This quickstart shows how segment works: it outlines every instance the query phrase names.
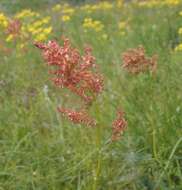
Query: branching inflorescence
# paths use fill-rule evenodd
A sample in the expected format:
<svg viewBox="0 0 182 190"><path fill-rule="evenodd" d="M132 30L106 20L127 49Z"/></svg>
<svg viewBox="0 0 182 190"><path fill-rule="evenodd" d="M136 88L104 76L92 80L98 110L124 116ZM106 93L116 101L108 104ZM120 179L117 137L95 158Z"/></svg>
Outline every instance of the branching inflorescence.
<svg viewBox="0 0 182 190"><path fill-rule="evenodd" d="M154 56L151 58L146 57L145 54L145 49L141 46L137 47L139 48L134 49L130 49L123 53L122 57L123 61L123 63L122 67L126 69L129 73L136 74L138 74L142 72L151 71L153 74L156 70L157 64L157 58L158 57Z"/></svg>
<svg viewBox="0 0 182 190"><path fill-rule="evenodd" d="M86 110L77 111L69 110L71 109L58 108L58 111L63 115L73 122L75 124L81 124L92 127L95 126L96 126L96 122L93 118L92 119L89 115Z"/></svg>
<svg viewBox="0 0 182 190"><path fill-rule="evenodd" d="M56 66L56 70L49 72L54 75L53 81L55 85L66 88L70 90L74 93L80 96L87 104L91 103L94 99L103 89L103 77L97 71L95 72L92 70L96 69L95 58L92 54L91 48L85 48L85 53L82 57L76 48L72 48L70 43L68 39L64 39L64 43L63 47L59 46L56 41L49 41L48 44L37 43L35 45L43 51L43 56L47 63L51 66Z"/></svg>
<svg viewBox="0 0 182 190"><path fill-rule="evenodd" d="M6 32L9 36L9 40L11 40L11 38L14 39L20 35L21 27L21 22L17 19L13 19L15 20L10 20L8 24Z"/></svg>
<svg viewBox="0 0 182 190"><path fill-rule="evenodd" d="M59 87L68 89L78 96L84 101L87 106L84 108L82 107L79 111L71 110L73 109L61 108L59 106L58 110L62 115L71 121L75 124L82 124L88 126L96 126L97 124L96 120L91 117L88 112L89 106L103 90L104 83L103 82L103 76L98 72L98 68L96 65L96 59L92 54L92 50L90 47L86 47L84 51L84 55L81 55L77 49L72 47L69 39L63 38L64 42L63 46L61 46L55 41L50 41L46 44L42 43L35 43L35 46L42 50L42 54L45 61L47 62L48 66L53 66L54 70L50 70L50 74L54 76L51 80L53 81L55 85ZM113 133L112 134L112 140L118 140L121 135L125 129L127 125L127 123L122 112L118 112L118 116L113 123L112 128Z"/></svg>
<svg viewBox="0 0 182 190"><path fill-rule="evenodd" d="M114 141L118 140L123 133L127 126L127 122L124 117L124 112L120 110L117 112L117 118L113 121L112 126L112 140Z"/></svg>

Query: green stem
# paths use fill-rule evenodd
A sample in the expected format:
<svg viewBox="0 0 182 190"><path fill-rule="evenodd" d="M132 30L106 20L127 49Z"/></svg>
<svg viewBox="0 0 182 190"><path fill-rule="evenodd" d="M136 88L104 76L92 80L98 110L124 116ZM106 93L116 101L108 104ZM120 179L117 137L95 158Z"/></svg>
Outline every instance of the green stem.
<svg viewBox="0 0 182 190"><path fill-rule="evenodd" d="M155 130L153 127L152 136L152 140L153 154L155 159L158 160L157 157L156 143Z"/></svg>
<svg viewBox="0 0 182 190"><path fill-rule="evenodd" d="M167 162L166 163L165 167L164 167L163 171L159 177L159 178L154 188L154 190L157 189L161 181L161 180L163 177L168 168L173 157L179 145L182 141L182 136L176 143L173 148Z"/></svg>
<svg viewBox="0 0 182 190"><path fill-rule="evenodd" d="M96 163L95 173L93 186L93 190L97 190L97 186L100 175L101 167L101 135L102 137L101 132L101 127L102 126L98 125L96 131L97 129L96 140L96 145L98 150L97 165ZM99 116L100 118L100 108L98 104L96 106L96 112Z"/></svg>

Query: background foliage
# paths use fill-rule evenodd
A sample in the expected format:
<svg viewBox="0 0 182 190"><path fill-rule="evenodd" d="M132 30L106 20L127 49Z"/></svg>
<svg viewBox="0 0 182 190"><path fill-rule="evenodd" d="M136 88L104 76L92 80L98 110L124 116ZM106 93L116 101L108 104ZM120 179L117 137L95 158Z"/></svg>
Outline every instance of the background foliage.
<svg viewBox="0 0 182 190"><path fill-rule="evenodd" d="M73 108L79 105L72 95L65 96L62 90L53 86L49 79L47 68L37 49L33 46L33 40L27 42L25 53L16 46L22 44L22 41L10 42L4 42L6 34L1 33L0 40L0 140L0 189L5 190L35 190L57 190L61 189L70 190L122 190L182 190L182 145L181 140L182 128L182 69L181 65L182 53L174 50L180 42L182 37L178 34L178 29L182 24L182 17L178 14L182 9L181 4L175 5L140 6L132 3L110 9L104 9L89 13L85 11L78 10L71 16L69 21L63 21L61 15L51 10L53 1L43 0L18 0L14 1L0 0L1 9L10 17L24 8L30 8L40 13L43 17L51 16L51 24L53 30L48 39L56 39L61 43L60 35L64 35L70 38L73 45L83 51L84 44L90 44L93 48L93 52L101 71L104 75L105 81L105 91L92 106L91 113L101 124L101 131L78 125L74 125L60 116L56 109L58 105L68 105ZM158 56L158 67L155 77L149 73L137 75L131 75L121 68L121 54L129 48L134 48L139 45L143 45L148 56L155 54ZM116 109L120 105L125 112L128 123L128 129L119 142L106 144L111 135L111 125L116 113ZM91 18L103 22L104 28L97 33L94 28L83 28L84 18ZM118 28L119 22L125 22L124 27ZM11 53L4 52L2 48L9 48ZM100 144L98 143L98 133ZM71 102L69 97L73 98Z"/></svg>

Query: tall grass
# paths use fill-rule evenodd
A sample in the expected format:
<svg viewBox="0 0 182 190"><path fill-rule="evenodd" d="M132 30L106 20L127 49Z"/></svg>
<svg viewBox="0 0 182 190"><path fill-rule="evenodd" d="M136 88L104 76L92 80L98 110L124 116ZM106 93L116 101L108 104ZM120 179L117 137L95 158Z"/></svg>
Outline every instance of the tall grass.
<svg viewBox="0 0 182 190"><path fill-rule="evenodd" d="M104 40L97 34L93 32L83 33L82 28L82 19L87 16L82 13L75 15L69 23L59 26L57 19L53 24L57 31L52 37L60 40L59 36L63 34L70 38L75 47L82 49L85 43L91 45L100 68L105 77L105 90L94 103L91 110L92 114L102 125L100 144L98 145L96 139L98 131L94 129L72 124L60 116L56 109L58 105L72 105L77 102L64 96L62 90L53 86L49 79L47 67L33 44L29 44L28 51L24 54L17 56L16 51L9 56L1 54L0 61L0 189L5 190L30 190L56 190L60 189L69 190L114 190L130 190L158 189L165 190L180 190L182 186L182 103L182 69L181 65L182 53L172 51L178 40L177 28L181 25L181 18L177 15L181 7L161 7L146 9L133 6L126 7L119 11L96 12L92 17L103 21L106 26L104 30L108 35L108 39ZM130 48L134 48L142 44L146 50L147 55L158 54L158 68L155 76L145 73L138 75L129 74L121 68L121 53ZM128 128L122 137L120 141L108 144L107 140L111 135L111 125L116 113L119 104L125 111L128 123ZM129 29L125 36L115 34L115 26L120 19L129 20ZM31 6L37 6L37 2L31 1ZM17 6L23 6L20 1ZM49 9L46 14L50 14Z"/></svg>

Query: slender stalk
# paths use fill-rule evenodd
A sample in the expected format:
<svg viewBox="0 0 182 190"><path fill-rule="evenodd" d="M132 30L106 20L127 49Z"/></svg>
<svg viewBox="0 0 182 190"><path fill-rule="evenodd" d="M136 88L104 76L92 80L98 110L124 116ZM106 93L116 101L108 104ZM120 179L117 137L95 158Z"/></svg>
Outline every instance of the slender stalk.
<svg viewBox="0 0 182 190"><path fill-rule="evenodd" d="M167 170L174 155L179 145L182 141L182 136L181 139L180 137L174 146L169 157L167 162L166 163L164 168L163 171L159 177L159 178L154 188L154 190L156 190L158 187L164 175Z"/></svg>
<svg viewBox="0 0 182 190"><path fill-rule="evenodd" d="M100 152L101 146L101 127L103 127L99 125L97 126L96 143L97 149L99 150L98 153L97 161L97 165L95 169L95 173L93 186L93 190L97 190L97 186L100 175L101 167L101 150ZM100 108L98 104L97 103L96 108L97 113L100 117Z"/></svg>
<svg viewBox="0 0 182 190"><path fill-rule="evenodd" d="M152 136L152 144L153 154L155 159L158 160L157 152L156 145L156 139L155 134L156 132L154 128L153 127Z"/></svg>

